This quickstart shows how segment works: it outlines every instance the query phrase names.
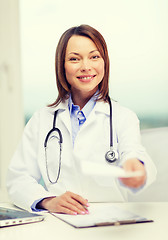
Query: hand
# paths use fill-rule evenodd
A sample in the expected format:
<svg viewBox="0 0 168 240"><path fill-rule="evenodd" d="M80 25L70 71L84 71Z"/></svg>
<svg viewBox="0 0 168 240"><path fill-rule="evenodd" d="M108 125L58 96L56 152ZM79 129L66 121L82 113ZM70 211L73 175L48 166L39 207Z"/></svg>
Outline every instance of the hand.
<svg viewBox="0 0 168 240"><path fill-rule="evenodd" d="M124 178L120 178L121 182L128 187L133 188L138 188L145 184L146 178L146 173L144 165L137 159L130 159L126 161L123 165L124 170L127 171L142 171L144 174L142 176L136 177Z"/></svg>
<svg viewBox="0 0 168 240"><path fill-rule="evenodd" d="M51 212L59 213L63 213L72 215L83 214L87 214L89 213L87 209L87 208L89 205L87 200L80 196L71 192L68 191L63 194L57 197L51 197L43 199L38 205L38 207L48 210Z"/></svg>

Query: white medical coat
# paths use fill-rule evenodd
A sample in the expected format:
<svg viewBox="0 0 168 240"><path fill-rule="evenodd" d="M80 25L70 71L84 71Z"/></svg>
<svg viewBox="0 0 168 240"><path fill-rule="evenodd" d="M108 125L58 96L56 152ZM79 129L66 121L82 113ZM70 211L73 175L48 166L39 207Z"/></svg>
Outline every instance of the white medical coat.
<svg viewBox="0 0 168 240"><path fill-rule="evenodd" d="M61 102L57 107L53 108L46 107L35 113L26 126L20 143L11 161L8 172L7 185L9 195L14 204L29 211L34 201L42 198L60 195L67 191L71 191L82 196L92 202L121 202L126 200L128 188L121 186L116 178L110 177L104 177L85 175L81 170L80 163L87 160L104 164L108 164L105 160L105 153L109 150L110 142L110 124L109 126L110 117L109 104L99 100L78 133L73 148L72 141L72 136L71 123L67 100L63 103ZM147 180L143 189L154 181L156 174L156 170L152 161L145 151L141 144L140 139L139 121L133 112L117 103L112 100L113 110L113 143L115 148L119 154L119 159L118 164L121 165L126 160L132 158L137 158L144 162L147 174ZM56 126L61 130L63 138L61 165L61 170L59 179L57 183L51 184L47 176L44 143L47 133L52 129L54 112L59 109L56 121ZM51 177L55 181L58 171L58 163L59 159L55 159L55 161L48 166ZM44 184L39 183L43 178Z"/></svg>

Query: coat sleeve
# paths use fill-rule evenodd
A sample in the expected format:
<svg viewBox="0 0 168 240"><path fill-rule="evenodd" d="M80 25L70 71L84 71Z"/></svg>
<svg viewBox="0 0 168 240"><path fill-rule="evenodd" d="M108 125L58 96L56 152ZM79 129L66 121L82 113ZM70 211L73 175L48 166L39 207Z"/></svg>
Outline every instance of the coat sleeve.
<svg viewBox="0 0 168 240"><path fill-rule="evenodd" d="M37 158L38 149L39 127L38 129L39 123L39 113L35 113L26 126L24 130L22 138L20 143L12 159L8 169L7 180L7 187L9 196L13 203L19 207L25 209L29 211L34 201L43 198L51 196L40 183L41 177L40 169L39 168Z"/></svg>
<svg viewBox="0 0 168 240"><path fill-rule="evenodd" d="M146 189L144 188L148 187L152 182L154 182L156 178L156 172L157 174L156 168L152 160L141 143L141 139L139 121L135 113L130 110L126 108L121 107L117 113L117 130L118 146L118 150L120 158L120 165L121 165L127 160L132 158L136 158L143 162L146 170L147 176L147 180L144 186L138 190Z"/></svg>

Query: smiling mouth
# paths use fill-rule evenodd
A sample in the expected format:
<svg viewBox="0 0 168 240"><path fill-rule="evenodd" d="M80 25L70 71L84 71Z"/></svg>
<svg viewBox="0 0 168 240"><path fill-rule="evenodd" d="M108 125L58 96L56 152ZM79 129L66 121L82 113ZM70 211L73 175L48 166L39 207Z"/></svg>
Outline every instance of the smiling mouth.
<svg viewBox="0 0 168 240"><path fill-rule="evenodd" d="M84 81L89 81L93 79L96 75L92 75L88 76L81 76L77 77L79 80Z"/></svg>

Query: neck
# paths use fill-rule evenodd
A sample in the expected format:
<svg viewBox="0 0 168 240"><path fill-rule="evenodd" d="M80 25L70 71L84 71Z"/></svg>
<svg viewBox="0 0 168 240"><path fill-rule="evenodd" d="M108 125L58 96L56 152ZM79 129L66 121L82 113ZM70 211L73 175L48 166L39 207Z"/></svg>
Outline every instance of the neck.
<svg viewBox="0 0 168 240"><path fill-rule="evenodd" d="M79 96L79 97L75 95L74 97L72 94L72 99L74 104L79 106L81 110L85 105L88 101L89 101L92 96L87 98L82 98L82 96Z"/></svg>
<svg viewBox="0 0 168 240"><path fill-rule="evenodd" d="M86 94L82 93L76 94L78 93L73 94L75 93L71 92L72 96L72 99L74 104L79 106L81 110L85 105L91 98L95 93L95 91L93 94L93 92L89 94L88 91Z"/></svg>

